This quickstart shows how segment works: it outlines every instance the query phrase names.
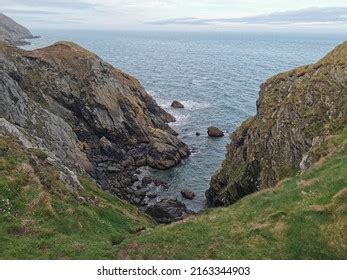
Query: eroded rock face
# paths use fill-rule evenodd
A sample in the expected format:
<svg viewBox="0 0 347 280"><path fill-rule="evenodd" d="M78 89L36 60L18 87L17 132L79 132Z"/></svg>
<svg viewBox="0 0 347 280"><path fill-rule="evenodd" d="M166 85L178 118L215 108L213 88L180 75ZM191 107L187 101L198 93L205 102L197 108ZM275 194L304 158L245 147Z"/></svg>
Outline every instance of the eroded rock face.
<svg viewBox="0 0 347 280"><path fill-rule="evenodd" d="M244 196L258 190L275 186L278 181L312 165L316 160L312 151L317 144L328 135L330 135L347 123L347 42L345 42L315 64L306 66L275 76L264 83L261 87L260 96L257 102L257 115L244 122L232 135L231 142L227 147L227 157L211 179L210 187L206 194L207 200L211 206L229 205Z"/></svg>
<svg viewBox="0 0 347 280"><path fill-rule="evenodd" d="M155 101L144 89L136 79L114 68L95 55L75 44L67 42L60 42L46 48L32 51L25 51L0 42L0 116L13 125L21 133L27 136L29 141L46 152L59 163L79 172L86 172L96 179L104 189L126 199L127 195L126 189L136 181L134 174L137 167L146 165L161 169L171 168L189 155L189 148L176 137L177 133L168 126L167 122L174 121L174 117L159 107Z"/></svg>

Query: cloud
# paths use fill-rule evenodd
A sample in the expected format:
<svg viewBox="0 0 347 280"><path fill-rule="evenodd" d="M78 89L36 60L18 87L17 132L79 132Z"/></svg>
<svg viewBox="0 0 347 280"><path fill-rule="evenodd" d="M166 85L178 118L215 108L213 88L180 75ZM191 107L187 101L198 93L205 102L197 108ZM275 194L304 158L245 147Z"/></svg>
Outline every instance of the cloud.
<svg viewBox="0 0 347 280"><path fill-rule="evenodd" d="M2 9L1 12L11 14L28 15L54 15L61 14L58 12L48 11L38 10L34 10L16 9Z"/></svg>
<svg viewBox="0 0 347 280"><path fill-rule="evenodd" d="M2 6L21 7L29 8L31 10L37 8L35 7L40 7L40 9L47 8L70 9L76 9L74 10L81 9L93 9L97 7L98 6L97 4L82 0L27 0L2 0L0 1L2 5ZM12 9L15 10L15 8Z"/></svg>
<svg viewBox="0 0 347 280"><path fill-rule="evenodd" d="M235 18L217 18L213 19L189 18L181 18L161 20L152 22L148 22L148 24L157 25L206 25L214 23L232 23L255 24L281 24L314 23L347 23L347 7L332 7L328 8L309 8L300 10L280 12L259 15L247 17Z"/></svg>

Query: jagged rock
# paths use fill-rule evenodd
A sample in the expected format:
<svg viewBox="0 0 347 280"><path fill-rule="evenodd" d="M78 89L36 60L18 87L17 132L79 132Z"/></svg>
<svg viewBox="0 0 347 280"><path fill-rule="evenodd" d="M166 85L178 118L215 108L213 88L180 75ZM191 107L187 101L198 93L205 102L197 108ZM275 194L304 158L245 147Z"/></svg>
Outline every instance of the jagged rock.
<svg viewBox="0 0 347 280"><path fill-rule="evenodd" d="M176 108L184 108L184 105L178 101L177 102L176 100L172 102L171 107Z"/></svg>
<svg viewBox="0 0 347 280"><path fill-rule="evenodd" d="M182 190L181 193L182 197L183 197L190 200L194 199L195 195L195 194L192 190L188 189L184 189L186 190Z"/></svg>
<svg viewBox="0 0 347 280"><path fill-rule="evenodd" d="M263 189L276 186L276 183L286 177L294 175L301 169L308 169L318 158L313 151L319 142L343 127L347 122L346 104L347 100L347 42L345 42L315 64L301 67L285 73L274 76L265 82L261 87L260 96L257 102L257 114L243 123L232 135L231 142L228 146L226 159L211 179L210 187L206 193L207 200L211 206L229 205L247 194Z"/></svg>
<svg viewBox="0 0 347 280"><path fill-rule="evenodd" d="M207 133L208 131L208 136L211 137L223 137L224 135L224 134L219 128L215 127L209 127Z"/></svg>
<svg viewBox="0 0 347 280"><path fill-rule="evenodd" d="M25 147L28 148L33 148L34 146L30 141L27 136L25 136L23 132L22 132L14 125L5 119L4 118L0 118L0 136L12 135L14 137Z"/></svg>
<svg viewBox="0 0 347 280"><path fill-rule="evenodd" d="M187 215L188 211L185 205L181 202L177 200L171 199L164 199L147 208L146 213L153 217L156 222L161 223L168 223L181 219L185 216Z"/></svg>
<svg viewBox="0 0 347 280"><path fill-rule="evenodd" d="M157 187L160 186L167 187L167 183L155 178L147 176L146 176L142 178L142 185L143 187L147 187L152 184Z"/></svg>
<svg viewBox="0 0 347 280"><path fill-rule="evenodd" d="M112 148L112 144L104 135L101 139L100 137L99 143L102 150L108 155L112 154L113 149Z"/></svg>
<svg viewBox="0 0 347 280"><path fill-rule="evenodd" d="M151 177L146 176L142 178L142 186L146 187L147 186L153 182L154 182L155 179Z"/></svg>
<svg viewBox="0 0 347 280"><path fill-rule="evenodd" d="M159 196L157 195L159 194L154 193L150 193L146 195L148 196L147 197L151 199L153 199Z"/></svg>
<svg viewBox="0 0 347 280"><path fill-rule="evenodd" d="M34 146L45 150L53 161L69 168L78 174L86 172L97 180L102 188L123 198L128 198L125 189L134 182L133 174L138 166L148 165L154 168L165 169L175 166L183 159L189 156L189 148L174 135L178 134L165 122L174 121L174 117L159 107L155 101L144 89L136 79L114 68L92 53L73 43L60 42L48 47L32 51L28 51L0 42L0 116L13 126L12 131L19 131L26 140Z"/></svg>
<svg viewBox="0 0 347 280"><path fill-rule="evenodd" d="M118 163L117 165L109 166L107 167L107 171L113 173L118 173L122 171L122 169L120 165Z"/></svg>

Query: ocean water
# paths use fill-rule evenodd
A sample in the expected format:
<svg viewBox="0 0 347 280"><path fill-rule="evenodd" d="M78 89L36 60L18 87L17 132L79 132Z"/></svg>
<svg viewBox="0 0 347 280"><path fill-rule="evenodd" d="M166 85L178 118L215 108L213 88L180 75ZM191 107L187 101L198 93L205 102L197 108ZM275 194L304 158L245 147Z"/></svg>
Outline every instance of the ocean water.
<svg viewBox="0 0 347 280"><path fill-rule="evenodd" d="M255 103L258 97L259 87L261 83L271 76L298 66L315 62L336 46L347 38L347 34L301 34L249 33L232 32L226 33L206 33L124 32L42 30L34 30L34 35L41 35L41 39L33 40L30 49L46 46L56 41L64 40L73 41L94 52L116 67L138 78L150 94L154 96L158 103L177 118L177 122L171 126L178 131L182 140L189 145L193 152L190 158L178 166L168 171L158 171L147 168L143 171L170 183L170 188L162 193L162 197L176 197L184 202L191 210L198 211L205 207L205 192L209 185L210 178L225 157L226 145L230 140L228 136L242 121L255 114L256 110ZM213 139L207 137L207 127L214 125L227 132L225 138ZM190 188L196 193L196 198L191 201L183 199L180 194L181 189ZM185 109L173 109L169 107L173 100L179 100L185 105ZM196 132L200 132L202 136L196 136Z"/></svg>

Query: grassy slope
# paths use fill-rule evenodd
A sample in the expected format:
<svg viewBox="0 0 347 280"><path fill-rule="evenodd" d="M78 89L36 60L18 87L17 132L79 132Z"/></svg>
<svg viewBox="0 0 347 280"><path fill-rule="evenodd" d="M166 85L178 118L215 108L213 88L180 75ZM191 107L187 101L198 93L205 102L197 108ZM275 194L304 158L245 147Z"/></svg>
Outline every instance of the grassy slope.
<svg viewBox="0 0 347 280"><path fill-rule="evenodd" d="M36 151L26 151L11 138L0 138L0 259L108 259L114 257L114 245L119 243L128 235L146 227L153 225L150 219L142 214L134 207L98 189L94 182L82 177L81 182L85 190L81 190L78 195L74 195L66 189L65 185L60 181L58 171L45 160L45 155ZM29 160L32 154L36 154L41 160L39 171L34 172ZM88 202L81 202L80 196L84 197Z"/></svg>
<svg viewBox="0 0 347 280"><path fill-rule="evenodd" d="M322 158L314 167L304 173L280 182L278 187L260 192L246 197L230 207L224 208L212 209L205 213L168 226L160 226L141 235L127 240L117 246L118 258L171 259L347 259L347 128L338 135L333 136L316 151Z"/></svg>
<svg viewBox="0 0 347 280"><path fill-rule="evenodd" d="M158 259L347 259L347 188L347 128L341 134L332 137L316 151L323 158L315 167L298 176L282 181L277 188L253 194L226 208L211 209L205 213L171 225L165 225L150 229L139 235L132 234L146 227L153 228L151 220L139 213L137 209L122 201L98 189L94 183L87 179L80 178L85 189L76 196L69 192L60 180L56 169L48 164L44 156L36 151L25 151L10 138L0 138L0 259L103 259L107 258ZM29 162L31 154L35 154L42 160L39 172L34 172ZM77 197L82 196L91 202L83 203Z"/></svg>

